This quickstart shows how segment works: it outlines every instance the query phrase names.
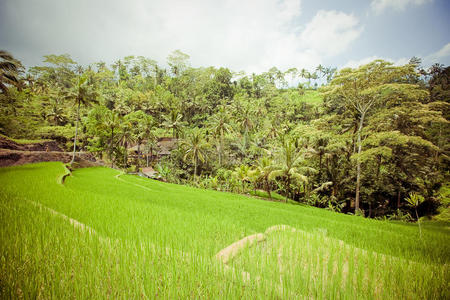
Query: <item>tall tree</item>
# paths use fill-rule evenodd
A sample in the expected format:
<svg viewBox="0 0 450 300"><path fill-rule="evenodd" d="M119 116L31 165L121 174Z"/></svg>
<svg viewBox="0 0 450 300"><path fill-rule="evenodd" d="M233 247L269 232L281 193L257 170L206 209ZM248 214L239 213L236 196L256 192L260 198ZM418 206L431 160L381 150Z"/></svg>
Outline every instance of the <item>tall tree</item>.
<svg viewBox="0 0 450 300"><path fill-rule="evenodd" d="M73 89L69 90L68 94L67 94L66 98L74 100L76 107L76 123L75 132L73 153L71 163L73 163L75 159L77 139L78 137L78 131L80 115L80 105L87 106L97 102L96 99L96 93L93 91L91 89L87 82L87 76L79 76L77 85Z"/></svg>
<svg viewBox="0 0 450 300"><path fill-rule="evenodd" d="M128 166L128 145L133 142L135 141L135 136L133 130L133 125L131 120L126 118L124 118L124 120L121 125L120 127L119 140L120 143L124 148L123 158L124 162L124 167L127 168Z"/></svg>
<svg viewBox="0 0 450 300"><path fill-rule="evenodd" d="M302 162L303 158L301 154L296 147L294 142L286 139L278 150L278 163L270 175L268 179L273 179L278 177L282 177L283 183L285 190L285 203L290 195L292 198L292 190L291 185L295 179L298 182L307 182L307 177L301 173L300 168L300 163Z"/></svg>
<svg viewBox="0 0 450 300"><path fill-rule="evenodd" d="M263 183L264 188L268 194L268 195L271 200L271 175L274 170L275 170L275 166L272 159L266 156L265 156L260 159L255 167L257 171L256 174L258 175L258 179L262 181Z"/></svg>
<svg viewBox="0 0 450 300"><path fill-rule="evenodd" d="M186 160L190 158L194 166L194 178L197 179L197 171L199 162L205 162L206 158L206 150L208 149L209 145L205 139L204 134L202 130L195 127L189 134L188 132L187 138L181 141L181 146L184 150L183 160Z"/></svg>
<svg viewBox="0 0 450 300"><path fill-rule="evenodd" d="M182 120L183 116L178 110L174 109L173 108L168 115L163 116L164 118L163 126L164 126L169 129L172 129L173 134L173 138L177 138L179 137L179 133L184 123Z"/></svg>
<svg viewBox="0 0 450 300"><path fill-rule="evenodd" d="M104 120L102 126L107 131L109 138L109 147L108 145L109 151L109 158L111 163L111 167L115 166L114 165L114 161L113 157L115 141L117 135L118 129L120 126L120 117L118 113L113 111L108 110L108 112L107 112Z"/></svg>
<svg viewBox="0 0 450 300"><path fill-rule="evenodd" d="M418 85L412 84L410 82L411 77L418 77L414 65L408 65L397 67L391 63L381 60L376 60L373 62L355 69L347 68L340 71L331 82L326 91L325 96L341 102L347 111L352 112L357 121L356 136L357 155L356 164L355 212L358 212L360 208L361 165L360 155L362 150L362 137L364 126L367 121L366 119L371 112L387 101L400 101L412 94L416 94L422 96L423 92Z"/></svg>
<svg viewBox="0 0 450 300"><path fill-rule="evenodd" d="M219 140L219 142L217 146L219 158L219 166L222 166L223 160L224 142L224 138L225 134L231 130L231 125L229 125L228 120L229 116L228 116L224 107L221 107L218 113L211 117L211 121L210 121L212 131L214 134Z"/></svg>
<svg viewBox="0 0 450 300"><path fill-rule="evenodd" d="M172 73L176 76L178 76L182 74L185 69L189 66L189 60L190 56L189 55L184 53L179 50L175 50L167 57L167 61L169 65L171 68Z"/></svg>
<svg viewBox="0 0 450 300"><path fill-rule="evenodd" d="M19 77L18 77L21 66L21 63L17 60L9 53L3 50L0 50L0 90L7 95L8 91L8 85L19 86Z"/></svg>

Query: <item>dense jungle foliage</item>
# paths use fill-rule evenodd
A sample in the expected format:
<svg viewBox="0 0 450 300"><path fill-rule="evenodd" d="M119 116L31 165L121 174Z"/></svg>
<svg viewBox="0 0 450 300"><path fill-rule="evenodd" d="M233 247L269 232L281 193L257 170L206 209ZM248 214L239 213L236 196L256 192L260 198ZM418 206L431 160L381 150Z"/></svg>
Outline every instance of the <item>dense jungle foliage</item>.
<svg viewBox="0 0 450 300"><path fill-rule="evenodd" d="M0 93L0 133L13 138L57 140L67 152L72 150L90 152L106 163L132 172L152 165L162 180L223 191L249 193L293 203L298 202L342 212L362 214L368 217L414 220L422 216L436 214L439 208L448 205L449 145L449 82L450 68L437 64L425 70L420 65L420 59L412 58L408 64L399 67L380 59L358 68L337 70L319 65L314 72L295 68L284 71L273 68L261 74L248 74L215 67L190 67L188 55L178 50L168 56L166 66L144 57L129 56L118 60L110 66L103 62L82 66L73 61L69 55L46 55L42 65L26 69L6 51L1 52ZM177 139L176 148L167 155L158 155L158 142L163 136Z"/></svg>

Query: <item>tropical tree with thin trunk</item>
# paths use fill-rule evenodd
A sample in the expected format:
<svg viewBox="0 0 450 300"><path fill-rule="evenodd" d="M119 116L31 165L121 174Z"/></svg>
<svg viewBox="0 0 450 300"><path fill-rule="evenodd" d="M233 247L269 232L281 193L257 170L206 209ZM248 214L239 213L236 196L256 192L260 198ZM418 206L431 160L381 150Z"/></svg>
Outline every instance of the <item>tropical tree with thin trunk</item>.
<svg viewBox="0 0 450 300"><path fill-rule="evenodd" d="M181 141L180 145L184 152L183 161L190 159L194 167L194 178L197 179L197 171L199 163L202 162L202 163L206 161L206 152L209 147L209 145L205 138L204 134L202 130L195 127L190 133L188 133L187 137Z"/></svg>
<svg viewBox="0 0 450 300"><path fill-rule="evenodd" d="M296 147L294 142L289 140L285 140L282 145L278 152L278 164L274 168L274 169L269 176L268 179L272 180L278 177L282 178L282 184L284 185L285 193L285 200L286 204L289 196L292 196L292 188L291 186L295 181L304 183L308 181L307 177L301 173L300 168L300 163L302 162L303 158L301 154Z"/></svg>
<svg viewBox="0 0 450 300"><path fill-rule="evenodd" d="M415 94L421 98L420 86L410 83L411 79L418 76L413 65L408 65L396 67L392 63L381 60L376 60L368 64L355 69L347 68L340 70L331 82L329 86L325 88L325 97L329 99L335 99L336 102L342 103L344 108L353 115L356 125L356 175L355 208L355 212L359 212L360 208L361 160L361 155L363 143L363 130L371 113L377 108L390 101L397 101L410 97Z"/></svg>
<svg viewBox="0 0 450 300"><path fill-rule="evenodd" d="M18 76L20 69L22 66L20 62L14 58L11 54L4 50L0 50L0 89L4 94L8 94L8 85L19 86L20 81Z"/></svg>
<svg viewBox="0 0 450 300"><path fill-rule="evenodd" d="M124 158L123 156L124 162L124 168L128 167L128 145L133 142L135 141L135 136L133 132L133 128L132 124L133 123L128 120L124 120L126 121L121 124L119 138L119 142L124 148Z"/></svg>
<svg viewBox="0 0 450 300"><path fill-rule="evenodd" d="M149 115L140 110L131 113L125 116L124 118L126 122L130 123L131 127L132 133L137 143L137 168L140 164L141 145L145 139L149 137L152 133L153 123L153 118Z"/></svg>
<svg viewBox="0 0 450 300"><path fill-rule="evenodd" d="M147 140L147 145L152 145L151 141L155 141L155 137L153 131L154 121L152 117L148 115L145 119L141 120L141 121L138 125L136 136L136 138L138 145L138 155L141 155L140 146L141 145L143 141ZM147 163L147 168L148 166L148 151L146 151ZM138 162L139 164L139 160L138 158ZM149 150L151 149L146 149Z"/></svg>
<svg viewBox="0 0 450 300"><path fill-rule="evenodd" d="M54 125L57 126L61 125L66 119L65 115L64 114L64 110L62 106L59 102L58 100L54 100L50 102L50 110L46 115L47 119L53 122Z"/></svg>
<svg viewBox="0 0 450 300"><path fill-rule="evenodd" d="M245 183L251 181L251 168L247 165L241 165L237 167L236 167L232 174L233 174L234 177L241 182L242 190L241 192L244 193L245 191Z"/></svg>
<svg viewBox="0 0 450 300"><path fill-rule="evenodd" d="M73 163L75 159L77 139L78 139L78 130L80 118L80 109L81 105L88 106L96 102L96 94L91 88L88 83L87 77L82 75L78 76L78 82L76 86L72 89L67 92L66 98L74 100L76 107L76 123L74 141L74 145L72 159L70 163Z"/></svg>
<svg viewBox="0 0 450 300"><path fill-rule="evenodd" d="M146 155L146 166L149 167L149 153L152 160L153 162L153 158L154 150L155 152L158 148L158 145L156 137L154 134L152 134L147 137L147 141L145 145Z"/></svg>
<svg viewBox="0 0 450 300"><path fill-rule="evenodd" d="M421 226L417 209L420 204L424 202L424 197L416 193L413 192L408 195L410 196L405 199L410 207L414 208L418 224L419 228L420 236L421 238L422 236Z"/></svg>
<svg viewBox="0 0 450 300"><path fill-rule="evenodd" d="M271 200L271 175L274 170L275 170L275 166L272 159L266 156L265 156L260 159L255 167L254 173L258 176L258 180L263 182L263 185L265 190L268 194L268 195Z"/></svg>
<svg viewBox="0 0 450 300"><path fill-rule="evenodd" d="M106 130L109 137L109 147L108 145L109 151L109 158L111 163L111 167L113 167L114 163L113 155L115 146L114 147L116 138L120 125L120 117L118 113L117 112L108 110L108 112L105 117L102 127Z"/></svg>
<svg viewBox="0 0 450 300"><path fill-rule="evenodd" d="M177 138L179 137L179 133L184 123L182 120L183 115L177 110L173 108L168 115L163 116L164 120L162 125L167 128L172 130L173 136L173 138Z"/></svg>
<svg viewBox="0 0 450 300"><path fill-rule="evenodd" d="M228 115L227 115L224 107L219 108L219 113L211 117L211 128L214 135L218 138L219 142L217 147L219 159L219 166L222 166L223 162L224 141L224 137L226 133L230 132L231 128L231 127L228 122Z"/></svg>

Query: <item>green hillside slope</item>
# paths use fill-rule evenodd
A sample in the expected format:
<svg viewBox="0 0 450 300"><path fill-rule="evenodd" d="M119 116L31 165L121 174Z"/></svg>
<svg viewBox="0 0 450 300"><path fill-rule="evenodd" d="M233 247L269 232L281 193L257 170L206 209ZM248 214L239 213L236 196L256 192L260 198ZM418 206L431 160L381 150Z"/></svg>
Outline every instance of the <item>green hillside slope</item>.
<svg viewBox="0 0 450 300"><path fill-rule="evenodd" d="M406 295L410 298L445 298L448 294L450 239L448 228L425 227L421 241L417 226L371 220L310 207L271 202L244 196L164 183L129 175L121 175L118 171L106 168L92 168L76 170L61 186L58 179L65 171L62 163L43 163L0 169L0 219L1 295L6 297L83 298L219 298L248 297L275 298L280 297L301 298L305 297L328 298L334 295L338 298L381 298ZM249 235L265 232L268 227L278 224L285 224L297 229L296 233L273 232L254 248L244 249L228 267L215 259L215 254L229 245ZM276 253L284 253L280 263Z"/></svg>

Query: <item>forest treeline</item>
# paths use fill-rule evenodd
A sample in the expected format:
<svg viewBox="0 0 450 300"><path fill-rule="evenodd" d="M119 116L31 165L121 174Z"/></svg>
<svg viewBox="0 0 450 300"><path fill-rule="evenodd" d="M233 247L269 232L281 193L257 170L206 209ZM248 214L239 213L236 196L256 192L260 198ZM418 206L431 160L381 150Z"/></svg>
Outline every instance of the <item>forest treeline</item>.
<svg viewBox="0 0 450 300"><path fill-rule="evenodd" d="M450 68L437 64L425 70L420 65L420 59L412 58L408 64L399 67L380 59L355 69L347 68L339 70L318 66L314 72L295 68L284 71L273 68L266 72L249 75L224 68L189 66L189 56L177 50L168 56L167 68L148 58L131 56L118 60L110 66L102 62L82 66L73 61L69 55L46 55L42 65L26 69L7 52L0 52L0 133L14 138L51 139L58 141L67 151L75 150L89 152L108 163L131 171L151 164L164 180L218 190L281 197L294 201L341 212L356 213L371 217L385 217L405 219L423 215L433 214L444 199L437 191L449 180L449 82ZM177 138L177 147L167 156L153 160L161 137Z"/></svg>

